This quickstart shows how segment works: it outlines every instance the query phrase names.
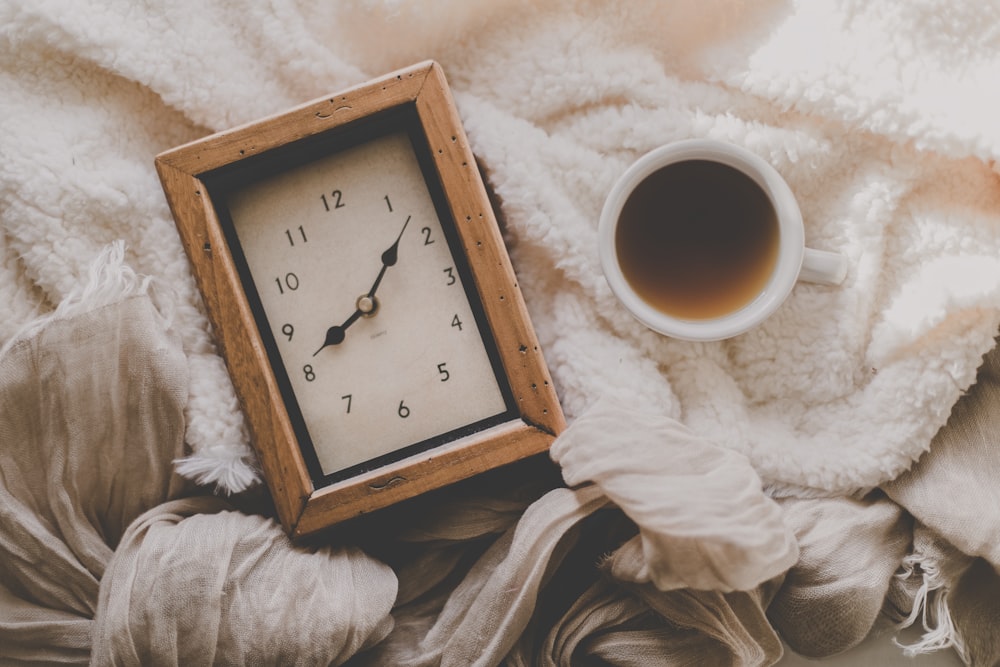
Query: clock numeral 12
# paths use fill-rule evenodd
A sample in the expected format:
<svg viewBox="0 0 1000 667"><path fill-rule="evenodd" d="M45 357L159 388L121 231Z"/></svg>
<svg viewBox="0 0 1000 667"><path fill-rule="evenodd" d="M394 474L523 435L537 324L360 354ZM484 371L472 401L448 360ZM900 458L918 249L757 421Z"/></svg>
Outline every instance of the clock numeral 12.
<svg viewBox="0 0 1000 667"><path fill-rule="evenodd" d="M333 190L331 193L331 197L328 201L326 194L321 195L321 199L324 206L325 210L329 212L333 209L338 209L344 207L345 205L342 201L342 192L339 190ZM331 204L333 205L331 209Z"/></svg>

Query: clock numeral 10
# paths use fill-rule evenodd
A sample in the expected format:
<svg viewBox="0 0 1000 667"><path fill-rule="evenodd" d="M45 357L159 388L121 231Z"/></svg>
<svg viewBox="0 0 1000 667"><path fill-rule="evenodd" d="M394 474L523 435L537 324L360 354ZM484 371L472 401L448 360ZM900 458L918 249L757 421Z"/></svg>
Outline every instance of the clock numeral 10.
<svg viewBox="0 0 1000 667"><path fill-rule="evenodd" d="M283 280L280 278L275 278L280 294L284 294L286 290L293 291L297 290L299 286L299 280L294 273L290 272L285 275Z"/></svg>
<svg viewBox="0 0 1000 667"><path fill-rule="evenodd" d="M328 212L334 209L338 209L344 207L345 205L342 201L342 192L339 190L333 190L330 194L330 198L328 199L326 194L321 195L321 199L325 209Z"/></svg>

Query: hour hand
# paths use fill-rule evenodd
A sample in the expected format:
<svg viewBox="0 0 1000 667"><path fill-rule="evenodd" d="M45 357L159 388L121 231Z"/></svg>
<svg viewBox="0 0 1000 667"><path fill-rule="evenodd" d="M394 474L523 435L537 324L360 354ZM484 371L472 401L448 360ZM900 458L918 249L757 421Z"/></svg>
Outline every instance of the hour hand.
<svg viewBox="0 0 1000 667"><path fill-rule="evenodd" d="M346 330L359 318L365 313L360 307L341 325L336 325L331 327L327 330L325 340L322 346L314 352L313 356L315 356L327 346L338 345L344 341L346 334Z"/></svg>

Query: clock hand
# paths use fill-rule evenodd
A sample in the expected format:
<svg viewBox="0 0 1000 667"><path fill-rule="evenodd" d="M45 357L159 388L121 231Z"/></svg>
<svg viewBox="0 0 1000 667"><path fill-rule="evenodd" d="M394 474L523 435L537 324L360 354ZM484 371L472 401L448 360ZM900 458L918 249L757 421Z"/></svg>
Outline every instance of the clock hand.
<svg viewBox="0 0 1000 667"><path fill-rule="evenodd" d="M372 287L367 294L358 298L355 311L345 322L340 325L330 327L327 331L324 344L311 356L315 356L326 347L332 345L338 345L344 341L347 329L363 315L373 315L379 306L375 294L388 267L396 264L398 257L398 247L402 236L412 216L408 216L397 238L391 246L383 252L381 257L382 267Z"/></svg>
<svg viewBox="0 0 1000 667"><path fill-rule="evenodd" d="M398 258L398 247L402 236L412 216L408 216L404 224L402 229L394 243L386 250L381 255L382 266L378 275L372 287L366 295L370 298L374 298L376 292L383 278L388 267L395 265Z"/></svg>
<svg viewBox="0 0 1000 667"><path fill-rule="evenodd" d="M312 356L315 356L326 347L332 345L339 345L345 338L346 330L366 312L359 307L351 316L340 325L330 327L327 331L324 343Z"/></svg>

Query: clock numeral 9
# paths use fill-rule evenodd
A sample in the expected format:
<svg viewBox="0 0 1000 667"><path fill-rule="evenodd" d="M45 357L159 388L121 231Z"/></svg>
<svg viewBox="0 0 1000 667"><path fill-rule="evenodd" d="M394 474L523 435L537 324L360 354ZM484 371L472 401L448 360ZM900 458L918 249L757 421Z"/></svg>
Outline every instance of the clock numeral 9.
<svg viewBox="0 0 1000 667"><path fill-rule="evenodd" d="M447 274L449 279L446 285L452 285L456 283L457 279L454 273L453 267L450 267L443 270L443 272Z"/></svg>
<svg viewBox="0 0 1000 667"><path fill-rule="evenodd" d="M398 416L405 419L410 416L410 408L404 405L404 401L401 401L398 408L397 412Z"/></svg>
<svg viewBox="0 0 1000 667"><path fill-rule="evenodd" d="M320 196L325 209L328 212L334 209L338 209L344 207L345 205L342 201L342 192L339 190L332 190L330 199L328 201L326 193Z"/></svg>
<svg viewBox="0 0 1000 667"><path fill-rule="evenodd" d="M306 364L303 368L304 377L306 381L311 382L315 380L316 376L313 368L310 364Z"/></svg>
<svg viewBox="0 0 1000 667"><path fill-rule="evenodd" d="M279 290L279 293L284 294L286 289L290 291L294 291L298 289L299 285L299 280L295 274L290 272L285 275L283 280L280 278L276 278L276 282Z"/></svg>
<svg viewBox="0 0 1000 667"><path fill-rule="evenodd" d="M294 333L294 328L291 324L287 323L282 326L281 332L288 338L288 341L291 341Z"/></svg>

